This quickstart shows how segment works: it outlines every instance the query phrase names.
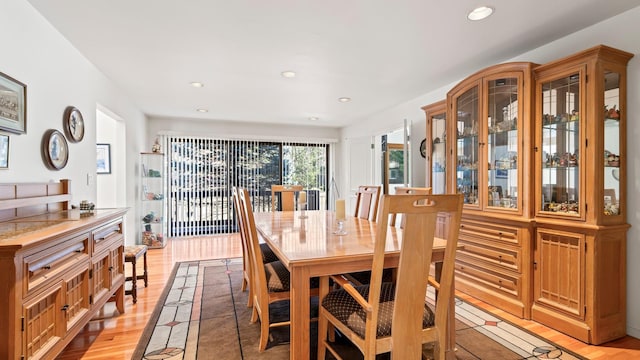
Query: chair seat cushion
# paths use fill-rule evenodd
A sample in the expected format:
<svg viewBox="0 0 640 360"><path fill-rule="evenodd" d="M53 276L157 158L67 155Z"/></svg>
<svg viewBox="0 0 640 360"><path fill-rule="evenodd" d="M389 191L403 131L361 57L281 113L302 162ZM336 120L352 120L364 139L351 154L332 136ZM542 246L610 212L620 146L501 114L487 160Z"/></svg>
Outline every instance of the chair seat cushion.
<svg viewBox="0 0 640 360"><path fill-rule="evenodd" d="M279 260L275 254L269 246L265 243L260 243L261 253L262 251L263 262L267 263Z"/></svg>
<svg viewBox="0 0 640 360"><path fill-rule="evenodd" d="M365 333L366 312L362 308L345 290L339 289L328 293L326 297L322 300L322 306L331 314L364 339ZM394 305L395 287L394 283L384 282L381 287L380 300L377 330L377 338L391 336L392 314ZM435 321L433 312L425 303L423 315L423 328L432 327ZM369 293L369 285L361 285L354 288L366 299Z"/></svg>
<svg viewBox="0 0 640 360"><path fill-rule="evenodd" d="M264 264L266 278L267 280L267 287L270 292L282 292L289 291L290 287L290 273L281 261L275 261ZM310 289L319 288L319 278L315 277L310 279Z"/></svg>
<svg viewBox="0 0 640 360"><path fill-rule="evenodd" d="M360 272L355 272L347 274L353 279L359 283L355 285L370 284L371 275L371 271L362 271ZM388 268L383 270L382 282L393 282L393 269Z"/></svg>
<svg viewBox="0 0 640 360"><path fill-rule="evenodd" d="M283 264L279 261L272 261L274 262L265 263L264 265L267 283L267 287L270 292L282 292L289 291L290 287L290 273Z"/></svg>

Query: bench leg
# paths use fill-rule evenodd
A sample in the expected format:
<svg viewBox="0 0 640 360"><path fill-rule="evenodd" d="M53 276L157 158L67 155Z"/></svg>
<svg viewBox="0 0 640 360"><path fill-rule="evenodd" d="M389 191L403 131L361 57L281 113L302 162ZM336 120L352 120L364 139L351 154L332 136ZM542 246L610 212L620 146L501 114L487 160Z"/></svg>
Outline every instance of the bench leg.
<svg viewBox="0 0 640 360"><path fill-rule="evenodd" d="M144 276L143 274L144 280L144 284L145 288L148 287L148 269L147 256L147 252L145 252L144 255Z"/></svg>
<svg viewBox="0 0 640 360"><path fill-rule="evenodd" d="M137 303L137 283L136 258L134 258L132 262L132 285L131 292L133 299L133 304Z"/></svg>

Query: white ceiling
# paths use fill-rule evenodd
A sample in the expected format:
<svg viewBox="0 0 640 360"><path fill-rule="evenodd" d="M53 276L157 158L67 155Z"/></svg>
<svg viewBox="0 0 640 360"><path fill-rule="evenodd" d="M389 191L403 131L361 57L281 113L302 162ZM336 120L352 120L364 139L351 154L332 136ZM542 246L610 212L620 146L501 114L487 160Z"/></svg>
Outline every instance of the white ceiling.
<svg viewBox="0 0 640 360"><path fill-rule="evenodd" d="M490 0L487 4L495 8L493 16L479 23L466 20L466 13L481 2L477 0L329 0L321 1L293 0L27 0L82 53L129 95L145 114L153 116L331 126L345 126L365 118L369 115L417 97L489 65L500 62L640 5L640 0ZM288 80L280 75L283 70L295 70L298 76ZM192 81L204 82L204 88L190 87ZM340 103L338 97L352 97L351 103ZM209 113L197 113L196 108L207 108ZM320 117L317 121L308 121L311 116Z"/></svg>

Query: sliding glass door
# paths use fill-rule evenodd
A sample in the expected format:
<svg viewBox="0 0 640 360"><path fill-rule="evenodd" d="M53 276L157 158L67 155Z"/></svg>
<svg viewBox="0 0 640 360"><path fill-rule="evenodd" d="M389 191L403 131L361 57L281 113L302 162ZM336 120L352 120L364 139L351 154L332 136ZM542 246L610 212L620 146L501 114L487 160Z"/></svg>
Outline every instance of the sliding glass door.
<svg viewBox="0 0 640 360"><path fill-rule="evenodd" d="M236 231L236 227L230 190L235 186L240 186L248 189L252 197L254 211L271 211L271 184L302 184L308 193L309 209L325 209L327 202L326 194L328 185L328 144L286 143L202 138L168 137L169 181L169 232L171 236L190 236L232 232Z"/></svg>

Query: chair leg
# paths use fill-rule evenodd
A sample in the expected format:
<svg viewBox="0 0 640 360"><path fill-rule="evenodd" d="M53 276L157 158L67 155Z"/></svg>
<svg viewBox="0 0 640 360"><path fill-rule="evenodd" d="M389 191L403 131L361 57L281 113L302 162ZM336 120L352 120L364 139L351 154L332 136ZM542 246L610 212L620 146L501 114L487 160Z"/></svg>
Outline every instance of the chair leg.
<svg viewBox="0 0 640 360"><path fill-rule="evenodd" d="M253 287L250 285L252 284L248 284L248 298L247 307L253 307L254 296ZM248 281L246 282L248 283Z"/></svg>
<svg viewBox="0 0 640 360"><path fill-rule="evenodd" d="M269 321L268 310L265 315L265 313L261 313L260 321L261 325L261 330L259 346L259 351L262 351L261 352L265 350L268 342L269 328Z"/></svg>
<svg viewBox="0 0 640 360"><path fill-rule="evenodd" d="M326 355L326 343L328 327L328 322L327 318L322 315L322 310L318 310L320 311L317 324L318 328L318 345L317 360L324 360Z"/></svg>
<svg viewBox="0 0 640 360"><path fill-rule="evenodd" d="M248 283L246 275L246 272L243 271L243 277L241 286L241 290L242 292L246 291Z"/></svg>
<svg viewBox="0 0 640 360"><path fill-rule="evenodd" d="M258 311L255 303L253 307L252 313L251 320L250 318L251 323L255 323L258 319Z"/></svg>

